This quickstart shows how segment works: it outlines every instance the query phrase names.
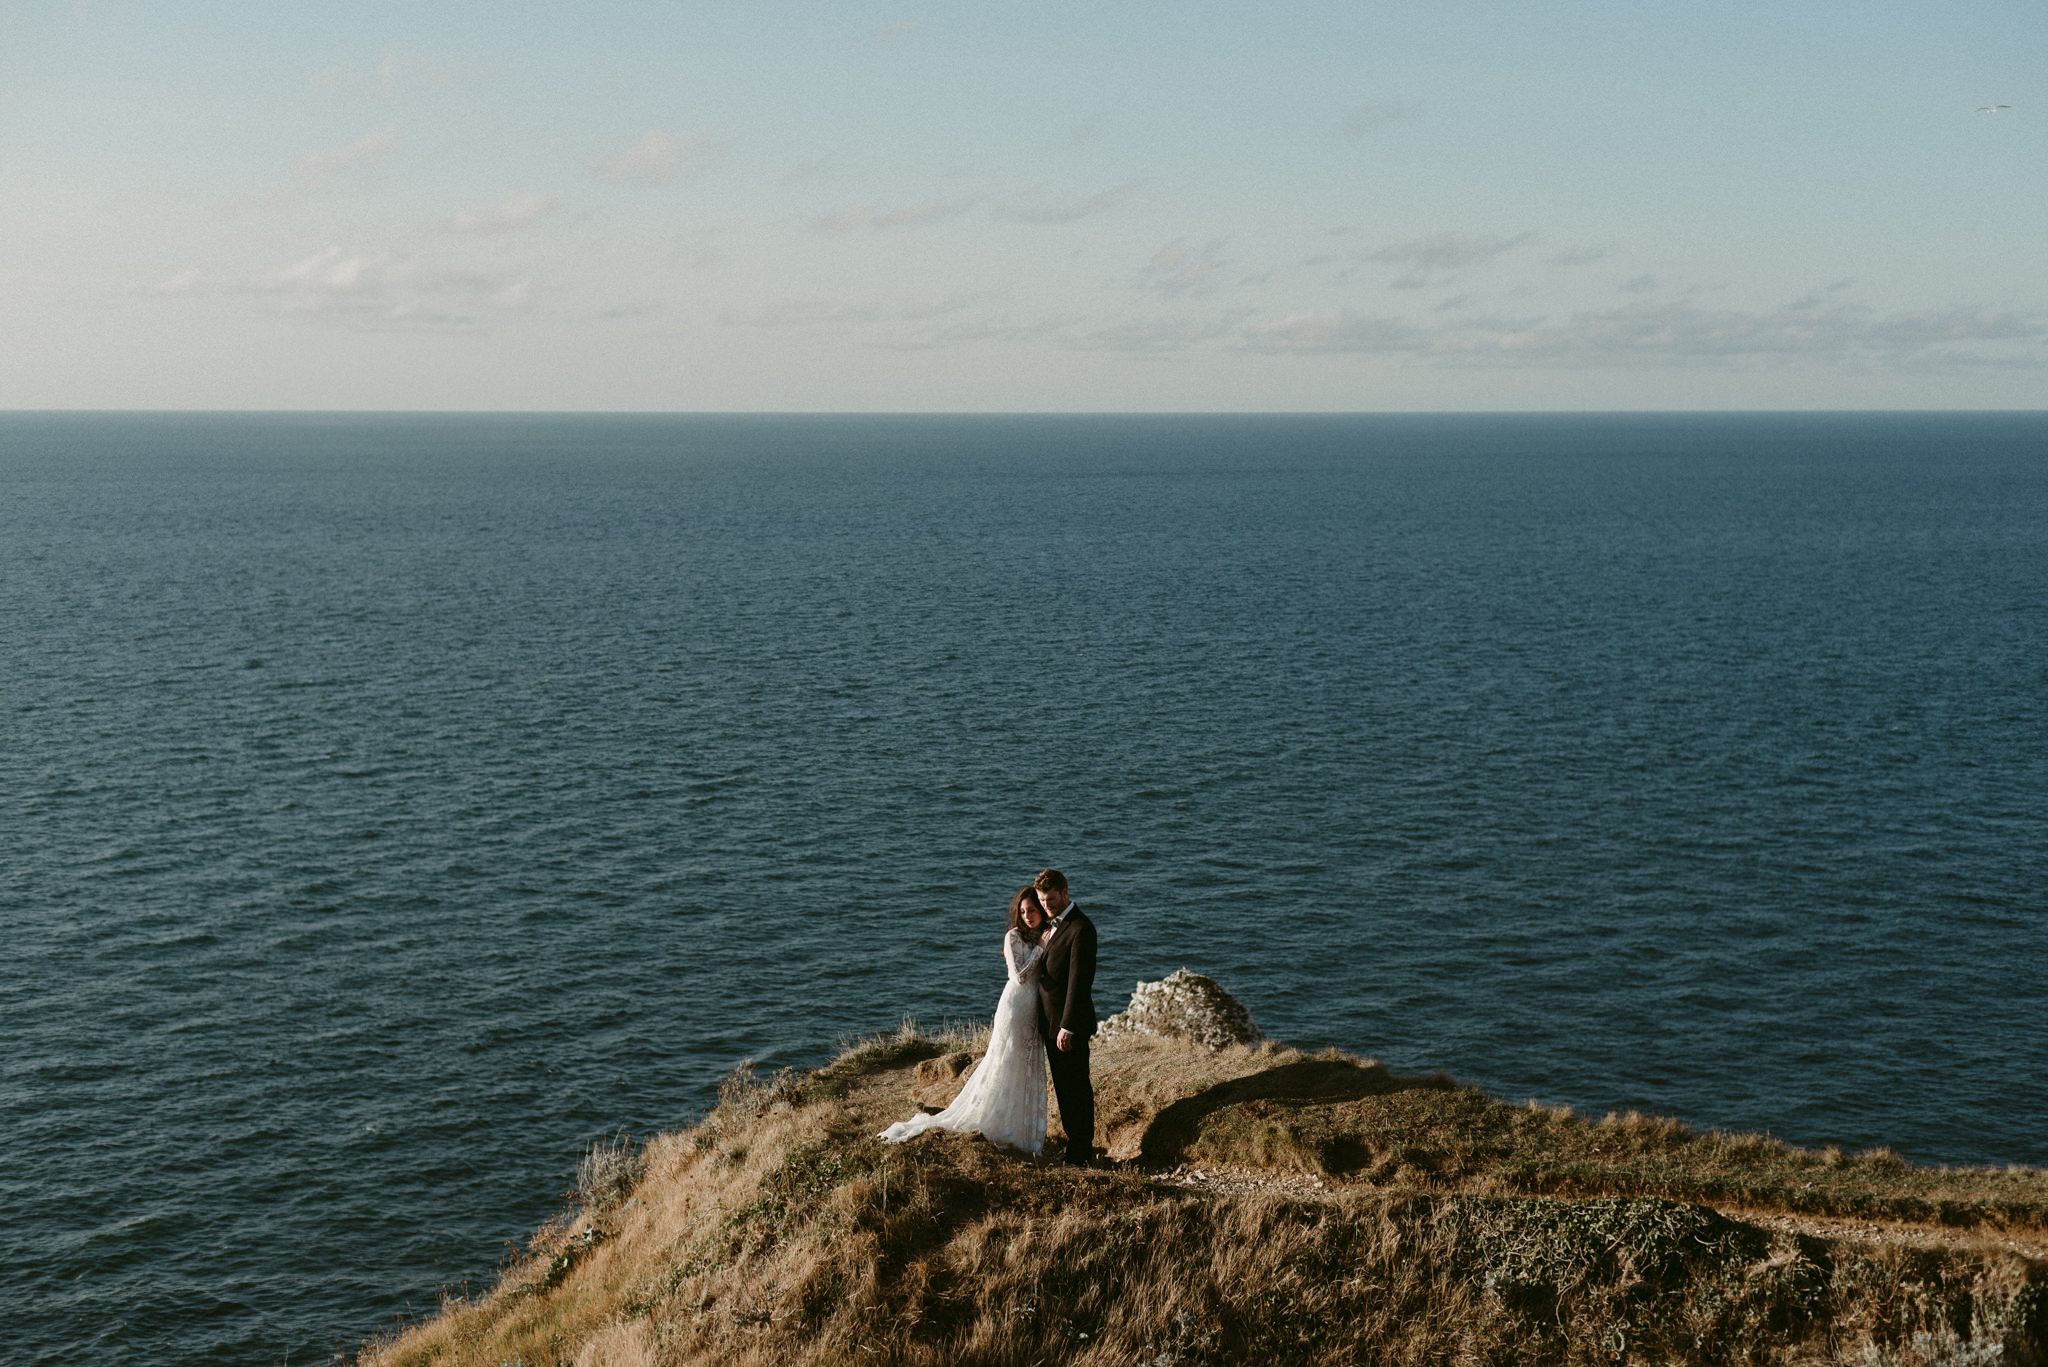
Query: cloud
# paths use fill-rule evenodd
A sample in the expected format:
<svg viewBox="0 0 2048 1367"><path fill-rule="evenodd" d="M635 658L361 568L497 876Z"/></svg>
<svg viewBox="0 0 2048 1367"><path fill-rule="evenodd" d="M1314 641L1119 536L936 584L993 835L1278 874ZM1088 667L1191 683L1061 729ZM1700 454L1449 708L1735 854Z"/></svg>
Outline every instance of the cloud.
<svg viewBox="0 0 2048 1367"><path fill-rule="evenodd" d="M1561 316L1472 312L1461 298L1409 315L1314 307L1262 316L1243 310L1126 315L1006 317L1000 293L959 294L928 302L798 299L723 314L719 322L733 328L811 330L890 350L926 350L984 343L1047 344L1068 349L1158 356L1204 350L1231 350L1270 356L1383 358L1436 367L1719 370L1805 366L1853 371L1883 368L1926 371L1997 366L2048 370L2048 318L1967 306L1924 311L1878 311L1830 287L1770 309L1703 309L1681 301L1631 300L1624 306ZM340 290L382 289L374 274L387 266L325 254L305 271ZM489 304L502 310L518 302L505 281ZM1183 246L1180 270L1203 259Z"/></svg>
<svg viewBox="0 0 2048 1367"><path fill-rule="evenodd" d="M719 322L728 326L758 328L806 327L870 323L884 317L882 307L874 303L848 304L806 299L772 304L750 312L721 314Z"/></svg>
<svg viewBox="0 0 2048 1367"><path fill-rule="evenodd" d="M931 302L887 303L877 301L847 302L812 299L776 302L751 311L724 313L719 321L726 326L756 328L838 328L927 323L957 315L1000 296L989 292L971 292L947 296ZM927 329L918 340L899 340L876 343L898 348L920 348L934 344ZM961 339L961 324L948 329L952 340ZM970 331L981 325L969 324L964 326Z"/></svg>
<svg viewBox="0 0 2048 1367"><path fill-rule="evenodd" d="M1105 114L1097 113L1090 116L1072 129L1065 139L1066 145L1071 148L1085 145L1095 140L1105 121Z"/></svg>
<svg viewBox="0 0 2048 1367"><path fill-rule="evenodd" d="M1216 275L1228 266L1217 254L1224 243L1219 239L1206 244L1199 252L1191 250L1182 239L1165 244L1139 273L1139 287L1169 297L1196 296L1212 293L1217 287Z"/></svg>
<svg viewBox="0 0 2048 1367"><path fill-rule="evenodd" d="M494 234L526 226L554 212L562 203L559 195L544 196L530 193L514 193L493 208L460 210L450 219L447 226L450 231L467 234Z"/></svg>
<svg viewBox="0 0 2048 1367"><path fill-rule="evenodd" d="M704 269L717 264L724 259L717 245L717 233L711 229L693 228L677 233L671 254L674 259L690 269Z"/></svg>
<svg viewBox="0 0 2048 1367"><path fill-rule="evenodd" d="M1066 345L1080 350L1109 350L1155 354L1178 351L1223 336L1231 330L1235 318L1226 316L1218 318L1184 318L1136 319L1117 322L1067 339Z"/></svg>
<svg viewBox="0 0 2048 1367"><path fill-rule="evenodd" d="M1614 255L1616 249L1611 243L1567 249L1548 258L1548 264L1559 267L1571 267L1590 264L1606 259Z"/></svg>
<svg viewBox="0 0 2048 1367"><path fill-rule="evenodd" d="M521 278L501 286L488 295L488 302L495 308L506 311L527 312L535 305L537 293L534 283L530 278Z"/></svg>
<svg viewBox="0 0 2048 1367"><path fill-rule="evenodd" d="M394 49L386 52L373 69L366 70L344 65L333 66L317 72L310 80L314 88L325 93L390 100L409 88L446 89L451 83L445 67L433 56L416 52Z"/></svg>
<svg viewBox="0 0 2048 1367"><path fill-rule="evenodd" d="M1029 321L995 318L966 320L908 335L874 341L869 344L879 349L902 351L932 350L988 342L1031 342L1056 337L1070 330L1079 320L1075 315L1054 315Z"/></svg>
<svg viewBox="0 0 2048 1367"><path fill-rule="evenodd" d="M689 172L699 171L723 154L724 145L692 131L679 134L657 129L646 132L635 144L614 156L600 161L596 168L600 176L613 181L658 184L668 181L679 168Z"/></svg>
<svg viewBox="0 0 2048 1367"><path fill-rule="evenodd" d="M1485 235L1470 236L1452 232L1441 233L1427 238L1392 244L1368 255L1365 260L1410 265L1416 272L1439 272L1459 269L1488 262L1505 252L1534 239L1537 234L1527 231L1508 237Z"/></svg>
<svg viewBox="0 0 2048 1367"><path fill-rule="evenodd" d="M337 247L332 247L271 273L266 282L272 289L318 297L330 297L370 292L378 286L390 258L386 255L346 255Z"/></svg>
<svg viewBox="0 0 2048 1367"><path fill-rule="evenodd" d="M850 205L811 221L813 231L834 235L841 235L865 229L883 230L945 221L967 213L979 200L973 197L955 200L930 199L901 209L881 211L868 204Z"/></svg>
<svg viewBox="0 0 2048 1367"><path fill-rule="evenodd" d="M1597 358L1658 363L1705 361L1732 362L1795 359L1926 364L1982 363L1987 345L2010 360L2026 359L2013 348L2020 343L2036 365L2048 359L2042 348L2048 341L2041 319L1972 307L1881 314L1867 306L1842 300L1832 291L1818 291L1773 310L1712 310L1681 303L1646 303L1578 314L1563 324L1517 332L1501 338L1499 348L1525 357L1579 360Z"/></svg>
<svg viewBox="0 0 2048 1367"><path fill-rule="evenodd" d="M1273 320L1253 324L1246 329L1245 344L1250 350L1277 353L1376 353L1414 351L1422 345L1428 333L1400 319L1357 315L1345 310L1296 311Z"/></svg>
<svg viewBox="0 0 2048 1367"><path fill-rule="evenodd" d="M957 217L971 209L978 201L973 197L950 201L934 199L881 215L876 221L877 228L908 226L943 221Z"/></svg>
<svg viewBox="0 0 2048 1367"><path fill-rule="evenodd" d="M1643 293L1652 292L1659 288L1659 278L1652 274L1640 274L1622 282L1617 287L1618 291L1625 293Z"/></svg>
<svg viewBox="0 0 2048 1367"><path fill-rule="evenodd" d="M496 316L532 310L539 292L534 280L505 274L448 269L417 258L386 253L350 252L332 246L264 275L258 289L276 297L286 312L324 316L363 327L450 327L475 329Z"/></svg>
<svg viewBox="0 0 2048 1367"><path fill-rule="evenodd" d="M1000 207L997 211L999 217L1018 222L1051 224L1065 224L1111 210L1143 182L1134 180L1098 193L1084 200L1065 204L1014 205Z"/></svg>
<svg viewBox="0 0 2048 1367"><path fill-rule="evenodd" d="M903 19L895 22L874 35L869 41L871 46L884 44L907 36L916 31L918 26L914 21Z"/></svg>
<svg viewBox="0 0 2048 1367"><path fill-rule="evenodd" d="M1414 118L1420 114L1422 107L1418 102L1381 100L1370 102L1357 107L1348 113L1339 124L1337 130L1341 136L1356 138L1364 137L1384 127Z"/></svg>
<svg viewBox="0 0 2048 1367"><path fill-rule="evenodd" d="M341 147L324 152L311 153L300 159L298 169L303 175L315 175L372 164L387 154L398 143L399 131L395 125L364 136Z"/></svg>
<svg viewBox="0 0 2048 1367"><path fill-rule="evenodd" d="M180 271L149 287L147 293L154 296L166 297L186 294L192 292L200 280L202 273L198 268L190 268Z"/></svg>
<svg viewBox="0 0 2048 1367"><path fill-rule="evenodd" d="M1806 362L1831 366L1943 369L1992 365L2048 367L2048 328L2040 318L1967 306L1939 310L1881 313L1826 289L1768 310L1709 310L1682 303L1636 303L1618 308L1583 312L1554 323L1546 318L1459 318L1431 328L1398 318L1331 310L1298 312L1247 325L1240 340L1246 350L1271 353L1408 355L1463 365L1619 366L1721 368Z"/></svg>
<svg viewBox="0 0 2048 1367"><path fill-rule="evenodd" d="M850 205L812 220L810 227L815 231L832 235L842 235L873 226L876 218L876 210L871 204Z"/></svg>
<svg viewBox="0 0 2048 1367"><path fill-rule="evenodd" d="M811 219L811 232L840 236L863 230L887 230L891 227L914 227L923 223L939 223L959 217L981 202L973 196L968 199L930 199L902 209L878 209L872 205L850 205Z"/></svg>

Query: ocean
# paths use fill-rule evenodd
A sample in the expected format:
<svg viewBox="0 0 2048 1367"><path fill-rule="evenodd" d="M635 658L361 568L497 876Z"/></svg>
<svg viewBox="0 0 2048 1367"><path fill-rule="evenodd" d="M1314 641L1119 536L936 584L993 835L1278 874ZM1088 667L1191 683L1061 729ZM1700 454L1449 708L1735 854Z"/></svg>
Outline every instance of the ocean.
<svg viewBox="0 0 2048 1367"><path fill-rule="evenodd" d="M433 1308L443 1287L474 1289L562 1200L588 1142L688 1123L734 1064L817 1066L847 1037L992 1010L1005 897L1043 866L1061 867L1102 931L1099 1010L1183 964L1220 980L1271 1034L1594 1114L1631 1108L1812 1145L1891 1146L1913 1163L2048 1163L2043 872L2048 842L2048 414L1189 417L711 417L0 414L0 1253L13 1289L2 1357L19 1364L312 1364Z"/></svg>

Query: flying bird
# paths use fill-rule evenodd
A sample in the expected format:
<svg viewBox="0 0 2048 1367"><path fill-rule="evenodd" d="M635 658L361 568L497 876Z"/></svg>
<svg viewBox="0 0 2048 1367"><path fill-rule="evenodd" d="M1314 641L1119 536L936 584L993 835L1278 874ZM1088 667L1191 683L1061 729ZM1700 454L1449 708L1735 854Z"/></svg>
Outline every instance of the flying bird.
<svg viewBox="0 0 2048 1367"><path fill-rule="evenodd" d="M2000 110L2009 109L2011 106L2007 104L1998 104L1992 106L1980 107L1977 112L1987 115L1992 115Z"/></svg>

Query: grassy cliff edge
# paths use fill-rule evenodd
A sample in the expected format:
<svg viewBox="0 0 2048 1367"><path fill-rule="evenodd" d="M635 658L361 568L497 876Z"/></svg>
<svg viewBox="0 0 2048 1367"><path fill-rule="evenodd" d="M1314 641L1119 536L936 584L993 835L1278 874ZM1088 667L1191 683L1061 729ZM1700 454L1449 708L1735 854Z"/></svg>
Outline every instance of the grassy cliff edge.
<svg viewBox="0 0 2048 1367"><path fill-rule="evenodd" d="M958 1091L979 1040L907 1026L896 1035L858 1043L817 1073L732 1077L709 1117L636 1150L597 1149L584 1167L581 1208L547 1225L485 1296L445 1299L437 1316L364 1349L361 1366L951 1363L1174 1367L1230 1363L1643 1362L2035 1363L2048 1361L2048 1171L1911 1167L1887 1151L1849 1156L1629 1115L1588 1122L1565 1111L1509 1105L1442 1077L1401 1077L1368 1060L1266 1045L1217 1049L1144 1035L1103 1042L1094 1057L1100 1127L1117 1167L1079 1173L1001 1153L974 1137L936 1133L897 1147L872 1138L917 1103L941 1105Z"/></svg>

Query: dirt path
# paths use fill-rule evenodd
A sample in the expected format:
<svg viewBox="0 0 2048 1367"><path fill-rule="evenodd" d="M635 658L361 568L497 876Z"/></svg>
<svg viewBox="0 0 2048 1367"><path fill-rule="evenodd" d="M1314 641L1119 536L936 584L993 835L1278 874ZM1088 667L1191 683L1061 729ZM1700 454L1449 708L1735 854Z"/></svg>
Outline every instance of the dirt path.
<svg viewBox="0 0 2048 1367"><path fill-rule="evenodd" d="M2004 1254L2048 1262L2048 1230L1965 1228L1861 1218L1796 1214L1773 1209L1714 1205L1722 1215L1767 1230L1856 1243ZM1369 1186L1268 1170L1185 1165L1169 1170L1148 1171L1138 1168L1127 1155L1114 1168L1158 1188L1198 1194L1220 1194L1284 1196L1296 1200L1338 1201L1347 1192L1369 1190ZM914 1107L916 1101L943 1104L960 1085L906 1100L901 1077L892 1077L885 1083L859 1088L859 1100L896 1119Z"/></svg>
<svg viewBox="0 0 2048 1367"><path fill-rule="evenodd" d="M2006 1253L2037 1260L2048 1260L2048 1231L1959 1228L1843 1217L1815 1216L1733 1206L1715 1206L1721 1215L1764 1229L1841 1241L1871 1244L1898 1244L1926 1248ZM1297 1199L1339 1200L1347 1186L1298 1175L1233 1169L1184 1167L1148 1176L1159 1185L1197 1192L1285 1195Z"/></svg>
<svg viewBox="0 0 2048 1367"><path fill-rule="evenodd" d="M1724 1216L1766 1229L1809 1235L1826 1239L1875 1244L1900 1244L1925 1248L2002 1252L2037 1260L2048 1260L2048 1232L1951 1227L1878 1221L1852 1217L1827 1217L1733 1207L1715 1207Z"/></svg>

